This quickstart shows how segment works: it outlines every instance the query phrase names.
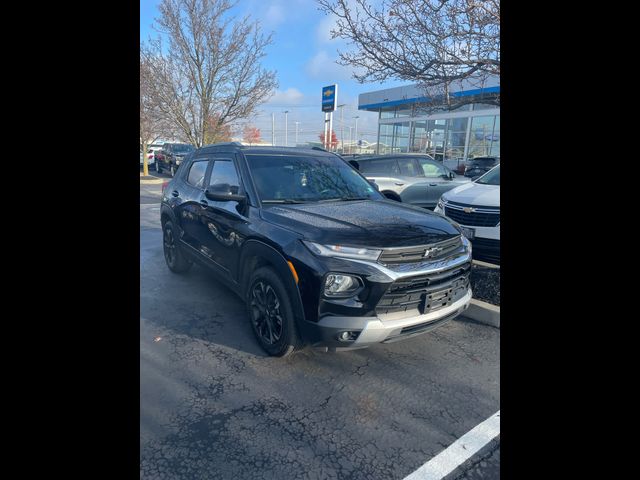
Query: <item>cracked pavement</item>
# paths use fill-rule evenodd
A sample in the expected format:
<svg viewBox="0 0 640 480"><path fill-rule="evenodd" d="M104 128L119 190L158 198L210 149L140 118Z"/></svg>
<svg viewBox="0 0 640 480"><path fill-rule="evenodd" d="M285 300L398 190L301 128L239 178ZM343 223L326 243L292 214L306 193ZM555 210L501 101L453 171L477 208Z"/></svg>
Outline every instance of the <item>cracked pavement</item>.
<svg viewBox="0 0 640 480"><path fill-rule="evenodd" d="M147 185L141 187L140 276L140 479L402 479L500 408L499 330L460 319L424 335L396 343L343 353L322 353L307 349L284 360L266 356L256 343L241 301L204 269L196 266L186 275L173 275L164 264L159 219L159 187ZM455 478L499 478L499 441L497 448L476 462L469 462L469 470L457 471Z"/></svg>

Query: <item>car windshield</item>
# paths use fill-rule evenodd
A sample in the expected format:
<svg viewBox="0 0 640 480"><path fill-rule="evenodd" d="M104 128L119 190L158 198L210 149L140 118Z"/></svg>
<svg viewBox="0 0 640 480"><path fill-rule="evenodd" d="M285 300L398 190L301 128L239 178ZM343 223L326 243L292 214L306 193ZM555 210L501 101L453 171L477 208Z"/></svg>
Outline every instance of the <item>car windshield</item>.
<svg viewBox="0 0 640 480"><path fill-rule="evenodd" d="M493 185L500 185L500 166L498 165L493 169L488 172L476 180L476 183L482 184Z"/></svg>
<svg viewBox="0 0 640 480"><path fill-rule="evenodd" d="M377 199L383 198L369 182L343 160L335 156L314 156L251 154L246 154L247 162L261 201L265 203L286 203L309 202L336 200Z"/></svg>
<svg viewBox="0 0 640 480"><path fill-rule="evenodd" d="M189 153L195 150L193 146L186 144L175 144L173 147L175 153Z"/></svg>

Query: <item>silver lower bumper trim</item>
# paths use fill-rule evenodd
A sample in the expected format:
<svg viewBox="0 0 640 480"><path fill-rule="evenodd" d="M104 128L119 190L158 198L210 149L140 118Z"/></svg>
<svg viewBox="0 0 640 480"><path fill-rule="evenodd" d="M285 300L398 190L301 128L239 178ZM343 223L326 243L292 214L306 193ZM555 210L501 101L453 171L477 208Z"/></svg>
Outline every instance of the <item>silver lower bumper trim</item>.
<svg viewBox="0 0 640 480"><path fill-rule="evenodd" d="M320 326L348 330L362 330L355 342L344 347L355 348L383 342L389 338L389 342L393 337L404 338L401 334L402 329L413 326L437 321L449 316L453 318L458 314L463 312L469 305L472 295L471 288L464 297L444 308L426 314L400 318L396 314L372 317L341 317L337 316L325 317L318 322ZM407 338L413 334L407 334Z"/></svg>

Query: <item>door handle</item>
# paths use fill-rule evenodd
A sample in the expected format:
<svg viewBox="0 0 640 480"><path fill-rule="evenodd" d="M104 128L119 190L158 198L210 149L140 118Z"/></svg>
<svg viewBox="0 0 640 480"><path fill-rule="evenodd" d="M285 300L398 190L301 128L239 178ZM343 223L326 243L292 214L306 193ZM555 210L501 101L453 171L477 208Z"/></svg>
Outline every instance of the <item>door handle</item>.
<svg viewBox="0 0 640 480"><path fill-rule="evenodd" d="M435 183L430 183L429 186L436 186L439 184Z"/></svg>
<svg viewBox="0 0 640 480"><path fill-rule="evenodd" d="M175 189L172 193L173 198L174 197L178 197L179 196L179 192L176 190Z"/></svg>
<svg viewBox="0 0 640 480"><path fill-rule="evenodd" d="M399 186L403 186L405 184L401 182L395 182L395 185Z"/></svg>
<svg viewBox="0 0 640 480"><path fill-rule="evenodd" d="M204 199L200 200L200 202L201 206L206 207L208 207L208 202L205 200Z"/></svg>

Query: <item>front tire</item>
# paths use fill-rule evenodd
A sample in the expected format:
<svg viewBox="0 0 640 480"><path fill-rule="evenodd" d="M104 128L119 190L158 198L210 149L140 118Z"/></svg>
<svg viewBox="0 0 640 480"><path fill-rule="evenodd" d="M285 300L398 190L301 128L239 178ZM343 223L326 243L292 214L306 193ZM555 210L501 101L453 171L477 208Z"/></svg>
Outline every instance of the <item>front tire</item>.
<svg viewBox="0 0 640 480"><path fill-rule="evenodd" d="M303 345L298 334L289 293L282 281L273 269L269 267L261 267L252 274L246 297L246 301L249 318L255 335L261 347L271 356L284 357L291 355L295 351L301 349Z"/></svg>
<svg viewBox="0 0 640 480"><path fill-rule="evenodd" d="M192 267L193 263L186 258L179 244L177 232L172 222L168 220L163 227L163 244L165 260L169 269L175 273L185 273Z"/></svg>

